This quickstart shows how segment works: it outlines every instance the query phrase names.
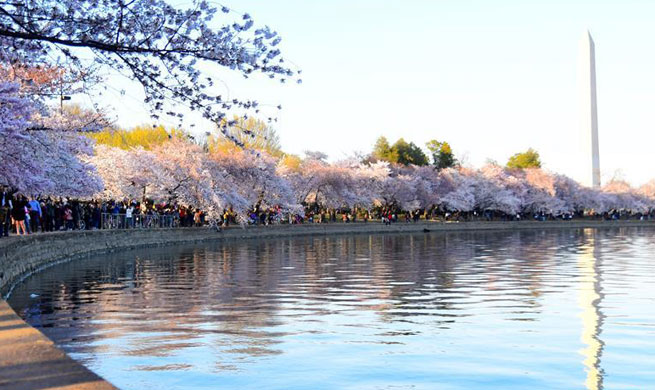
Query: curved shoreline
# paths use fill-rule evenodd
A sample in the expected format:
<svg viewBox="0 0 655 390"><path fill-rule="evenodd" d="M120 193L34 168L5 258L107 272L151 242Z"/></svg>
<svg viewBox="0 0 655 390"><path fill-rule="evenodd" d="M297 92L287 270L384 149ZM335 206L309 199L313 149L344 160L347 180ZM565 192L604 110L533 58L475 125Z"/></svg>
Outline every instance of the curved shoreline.
<svg viewBox="0 0 655 390"><path fill-rule="evenodd" d="M409 223L401 222L388 226L378 222L360 223L338 223L303 225L285 225L242 228L237 226L228 228L220 233L204 228L137 230L107 230L46 233L27 236L16 236L0 239L0 292L3 297L17 284L30 275L59 263L116 251L137 248L215 241L229 242L235 240L282 237L364 234L481 231L508 231L558 229L646 227L655 228L655 221L622 220L614 221L575 220L571 221L471 222L429 222ZM111 384L73 360L60 350L43 334L23 321L4 300L0 298L0 389L116 389Z"/></svg>

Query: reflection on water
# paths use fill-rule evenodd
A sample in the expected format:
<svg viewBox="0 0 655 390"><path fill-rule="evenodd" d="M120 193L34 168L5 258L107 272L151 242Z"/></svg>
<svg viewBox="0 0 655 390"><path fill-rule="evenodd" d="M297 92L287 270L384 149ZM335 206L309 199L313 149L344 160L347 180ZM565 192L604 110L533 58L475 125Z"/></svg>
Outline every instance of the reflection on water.
<svg viewBox="0 0 655 390"><path fill-rule="evenodd" d="M654 267L655 231L647 229L609 229L487 233L460 233L297 238L134 251L59 266L32 277L14 291L9 303L25 318L73 356L123 389L529 389L600 389L649 388L655 383L655 316Z"/></svg>
<svg viewBox="0 0 655 390"><path fill-rule="evenodd" d="M584 244L581 248L582 252L579 257L579 266L581 273L579 285L580 293L580 305L583 311L581 315L583 323L582 340L585 346L581 353L585 358L583 362L587 370L587 376L585 384L587 390L599 390L603 388L603 373L600 365L600 361L604 344L600 337L603 315L600 309L600 304L603 295L602 291L600 266L601 258L600 246L602 241L596 242L593 229L585 229L584 234Z"/></svg>

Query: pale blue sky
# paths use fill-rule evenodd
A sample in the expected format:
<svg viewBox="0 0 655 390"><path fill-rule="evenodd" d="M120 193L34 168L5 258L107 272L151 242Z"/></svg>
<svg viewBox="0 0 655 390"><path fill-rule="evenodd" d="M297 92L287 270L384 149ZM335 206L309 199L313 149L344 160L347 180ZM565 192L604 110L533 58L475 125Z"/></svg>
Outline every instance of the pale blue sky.
<svg viewBox="0 0 655 390"><path fill-rule="evenodd" d="M655 1L479 1L457 0L391 1L227 0L222 3L238 11L250 13L257 24L268 24L283 35L282 54L303 69L303 85L283 85L263 79L242 80L224 69L217 75L225 81L231 94L285 107L276 126L285 150L296 153L306 150L322 150L334 161L356 151L368 152L377 137L383 134L393 142L401 136L420 145L433 138L450 142L457 156L473 166L481 166L488 158L504 163L511 154L532 147L540 152L546 168L581 179L582 169L576 73L580 38L588 28L596 43L601 168L605 182L619 169L625 178L637 185L655 177L651 147L654 143L653 120L655 97L655 22ZM122 126L146 122L147 116L136 100L138 92L128 87L128 96L111 100Z"/></svg>

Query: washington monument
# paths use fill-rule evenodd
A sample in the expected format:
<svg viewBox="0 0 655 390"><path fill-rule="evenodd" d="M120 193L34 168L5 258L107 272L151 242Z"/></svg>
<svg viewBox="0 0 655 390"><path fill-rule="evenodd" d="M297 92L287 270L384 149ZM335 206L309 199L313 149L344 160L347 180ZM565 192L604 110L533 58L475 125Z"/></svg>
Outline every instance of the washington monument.
<svg viewBox="0 0 655 390"><path fill-rule="evenodd" d="M584 142L583 146L588 152L585 153L586 161L590 161L591 180L589 184L595 188L600 187L600 171L599 150L596 89L595 52L595 47L594 42L588 30L582 38L580 49L580 69L579 73L581 93L581 123Z"/></svg>

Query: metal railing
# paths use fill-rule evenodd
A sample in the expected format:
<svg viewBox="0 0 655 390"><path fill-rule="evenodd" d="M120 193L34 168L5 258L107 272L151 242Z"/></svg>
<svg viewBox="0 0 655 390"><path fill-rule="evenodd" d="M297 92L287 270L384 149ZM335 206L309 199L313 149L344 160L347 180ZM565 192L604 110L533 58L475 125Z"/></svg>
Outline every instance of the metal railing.
<svg viewBox="0 0 655 390"><path fill-rule="evenodd" d="M172 215L144 214L133 214L131 218L128 218L126 214L122 214L102 213L101 218L101 229L143 229L166 228L174 228L179 226L179 220L176 216Z"/></svg>

